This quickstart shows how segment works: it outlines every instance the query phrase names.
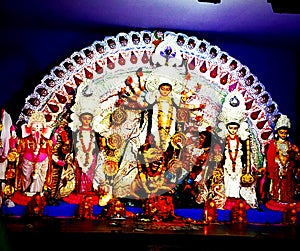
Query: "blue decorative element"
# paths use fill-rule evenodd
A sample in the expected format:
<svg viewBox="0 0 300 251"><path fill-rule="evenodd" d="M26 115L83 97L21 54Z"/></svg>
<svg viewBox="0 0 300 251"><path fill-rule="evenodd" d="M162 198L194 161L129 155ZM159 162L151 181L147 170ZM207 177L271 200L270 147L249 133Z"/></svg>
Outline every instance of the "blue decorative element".
<svg viewBox="0 0 300 251"><path fill-rule="evenodd" d="M232 97L234 98L231 98L229 102L232 107L238 107L240 103L240 102L236 96Z"/></svg>
<svg viewBox="0 0 300 251"><path fill-rule="evenodd" d="M175 50L173 53L173 50L171 46L166 46L164 50L162 51L160 51L160 55L166 58L175 58L176 54Z"/></svg>

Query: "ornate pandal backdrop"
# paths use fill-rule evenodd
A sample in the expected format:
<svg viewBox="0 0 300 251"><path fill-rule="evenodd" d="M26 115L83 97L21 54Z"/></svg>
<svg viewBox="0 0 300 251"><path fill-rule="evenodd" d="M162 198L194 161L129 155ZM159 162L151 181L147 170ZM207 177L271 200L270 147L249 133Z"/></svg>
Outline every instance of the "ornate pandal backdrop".
<svg viewBox="0 0 300 251"><path fill-rule="evenodd" d="M189 113L189 124L200 131L208 128L217 131L218 127L217 117L221 110L224 100L228 93L237 92L242 94L246 107L246 114L253 141L252 149L257 153L256 163L259 167L262 162L261 149L273 135L274 124L280 115L278 107L265 87L247 67L215 45L211 45L208 41L180 33L144 30L139 32L120 33L115 36L106 37L101 41L97 41L81 50L74 53L49 72L35 88L33 93L27 97L17 123L28 123L31 111L38 110L45 114L47 123L55 130L64 114L71 113L71 120L70 126L74 131L79 127L79 115L87 111L94 115L93 130L107 137L118 134L124 142L136 133L133 128L135 128L137 116L135 107L125 115L120 112L121 103L117 105L120 93L125 95L129 92L136 94L138 103L142 105L142 98L147 102L156 97L159 84L165 82L171 83L173 96L180 100ZM108 117L112 114L121 121L119 128L108 126ZM126 120L122 120L122 116L127 116ZM122 148L122 143L118 146Z"/></svg>

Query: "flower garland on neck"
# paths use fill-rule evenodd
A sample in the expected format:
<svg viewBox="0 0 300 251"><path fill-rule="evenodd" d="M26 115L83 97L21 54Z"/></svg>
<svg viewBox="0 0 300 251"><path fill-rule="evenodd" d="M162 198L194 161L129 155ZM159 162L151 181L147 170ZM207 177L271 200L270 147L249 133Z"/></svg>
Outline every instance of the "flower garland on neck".
<svg viewBox="0 0 300 251"><path fill-rule="evenodd" d="M227 142L229 155L230 159L232 162L232 171L235 172L236 162L237 157L238 155L239 143L240 143L239 139L237 135L234 136L234 138L231 138L229 134L227 137ZM231 148L231 140L235 140L236 142L236 146L234 150L234 151ZM232 153L234 152L234 154Z"/></svg>
<svg viewBox="0 0 300 251"><path fill-rule="evenodd" d="M88 166L88 164L89 154L91 150L94 137L94 132L93 134L92 128L86 128L80 127L79 132L79 138L83 151L85 154L85 161L84 165L87 166ZM88 145L87 149L83 139L83 131L89 131L90 139Z"/></svg>
<svg viewBox="0 0 300 251"><path fill-rule="evenodd" d="M37 158L38 159L42 149L43 143L44 145L44 140L42 140L39 142L36 141L33 136L30 139L29 137L28 144L29 148L32 156L33 162L37 162Z"/></svg>

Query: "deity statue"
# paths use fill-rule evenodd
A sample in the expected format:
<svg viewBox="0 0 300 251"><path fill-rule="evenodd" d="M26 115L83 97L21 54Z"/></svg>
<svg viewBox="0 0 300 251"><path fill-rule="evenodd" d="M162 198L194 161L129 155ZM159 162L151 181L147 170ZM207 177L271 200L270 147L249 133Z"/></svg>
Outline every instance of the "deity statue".
<svg viewBox="0 0 300 251"><path fill-rule="evenodd" d="M299 168L300 168L299 164L300 156L299 147L290 140L289 135L290 130L291 126L290 119L285 115L281 115L277 121L275 127L274 132L275 130L274 138L267 143L265 147L265 173L267 182L269 185L267 192L266 198L276 202L283 203L292 203L297 202L295 194L297 181L300 177Z"/></svg>
<svg viewBox="0 0 300 251"><path fill-rule="evenodd" d="M5 186L5 182L6 178L5 176L8 163L7 157L10 149L9 140L11 135L10 130L12 125L12 121L10 116L2 107L0 117L0 206L2 203L2 194Z"/></svg>
<svg viewBox="0 0 300 251"><path fill-rule="evenodd" d="M240 200L245 200L248 206L255 208L257 207L257 200L255 186L256 186L255 179L255 173L258 168L255 165L252 160L251 154L254 154L251 150L251 142L250 144L251 137L249 131L249 125L246 118L246 109L243 96L239 92L235 91L227 95L223 104L222 110L219 116L220 123L219 124L220 130L219 134L220 138L224 140L224 146L223 157L221 161L221 165L223 170L224 193L227 199L226 200L225 208L231 208L237 202L238 204Z"/></svg>
<svg viewBox="0 0 300 251"><path fill-rule="evenodd" d="M146 199L155 196L160 195L169 191L170 187L167 186L165 177L166 167L164 161L163 152L158 148L148 148L150 149L145 148L142 152L138 164L138 173L135 180L132 182L131 189L131 197L138 199Z"/></svg>
<svg viewBox="0 0 300 251"><path fill-rule="evenodd" d="M52 142L50 138L51 134L51 127L47 126L45 117L43 113L35 110L31 115L28 124L22 124L22 137L20 138L17 150L19 154L19 163L16 172L16 190L23 192L36 193L51 189L52 177Z"/></svg>
<svg viewBox="0 0 300 251"><path fill-rule="evenodd" d="M68 196L75 188L75 168L73 156L72 151L72 133L68 124L69 114L65 114L59 122L59 124L53 134L51 138L53 143L53 153L52 158L53 168L51 198L55 200Z"/></svg>

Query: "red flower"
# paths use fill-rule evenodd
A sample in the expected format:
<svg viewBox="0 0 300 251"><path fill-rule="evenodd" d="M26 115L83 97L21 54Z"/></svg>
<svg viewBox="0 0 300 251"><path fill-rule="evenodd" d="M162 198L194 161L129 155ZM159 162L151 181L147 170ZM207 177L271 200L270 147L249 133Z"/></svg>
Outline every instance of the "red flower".
<svg viewBox="0 0 300 251"><path fill-rule="evenodd" d="M189 73L187 73L185 77L185 80L190 80L191 78L191 74Z"/></svg>
<svg viewBox="0 0 300 251"><path fill-rule="evenodd" d="M199 108L202 109L203 109L207 106L204 104L200 104Z"/></svg>
<svg viewBox="0 0 300 251"><path fill-rule="evenodd" d="M128 76L126 80L127 85L128 84L132 84L133 82L133 80L131 76Z"/></svg>
<svg viewBox="0 0 300 251"><path fill-rule="evenodd" d="M138 77L142 77L143 76L143 72L144 71L141 70L137 71L137 75Z"/></svg>

